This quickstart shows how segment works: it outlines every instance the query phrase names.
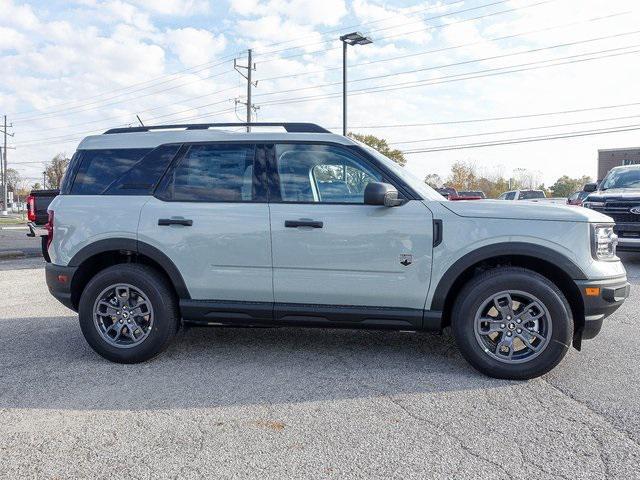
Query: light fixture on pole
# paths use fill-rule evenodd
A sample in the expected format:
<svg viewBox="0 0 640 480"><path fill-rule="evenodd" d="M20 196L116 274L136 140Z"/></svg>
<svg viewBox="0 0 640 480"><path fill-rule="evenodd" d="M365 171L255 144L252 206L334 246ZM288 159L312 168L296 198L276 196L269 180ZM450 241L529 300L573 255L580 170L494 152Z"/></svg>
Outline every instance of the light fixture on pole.
<svg viewBox="0 0 640 480"><path fill-rule="evenodd" d="M358 32L353 32L342 36L341 35L340 40L343 44L343 135L347 136L347 47L357 45L365 45L373 43L371 39Z"/></svg>

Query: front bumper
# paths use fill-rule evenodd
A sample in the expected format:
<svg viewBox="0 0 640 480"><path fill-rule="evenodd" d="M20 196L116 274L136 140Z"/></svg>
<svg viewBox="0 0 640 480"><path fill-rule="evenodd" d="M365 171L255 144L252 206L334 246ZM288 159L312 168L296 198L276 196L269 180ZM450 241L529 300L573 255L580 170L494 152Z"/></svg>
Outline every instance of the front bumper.
<svg viewBox="0 0 640 480"><path fill-rule="evenodd" d="M586 339L594 338L599 332L602 327L604 319L616 311L622 304L629 295L630 289L630 285L625 275L603 280L596 280L576 281L576 284L580 291L583 300L585 321L584 326L581 333L581 338Z"/></svg>
<svg viewBox="0 0 640 480"><path fill-rule="evenodd" d="M55 265L51 263L46 263L45 268L46 282L50 293L59 301L64 305L72 310L77 311L77 309L73 304L71 290L72 281L78 267L67 267Z"/></svg>
<svg viewBox="0 0 640 480"><path fill-rule="evenodd" d="M617 249L621 251L640 251L640 222L636 223L616 223L614 226L614 232L618 237L618 242Z"/></svg>

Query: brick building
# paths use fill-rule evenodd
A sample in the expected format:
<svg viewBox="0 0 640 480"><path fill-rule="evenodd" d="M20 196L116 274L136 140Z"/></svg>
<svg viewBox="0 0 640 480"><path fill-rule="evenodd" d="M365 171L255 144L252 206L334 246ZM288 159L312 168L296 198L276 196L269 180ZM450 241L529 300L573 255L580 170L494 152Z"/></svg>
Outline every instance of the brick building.
<svg viewBox="0 0 640 480"><path fill-rule="evenodd" d="M598 180L602 180L612 167L627 165L640 164L640 148L617 148L615 149L604 149L598 150Z"/></svg>

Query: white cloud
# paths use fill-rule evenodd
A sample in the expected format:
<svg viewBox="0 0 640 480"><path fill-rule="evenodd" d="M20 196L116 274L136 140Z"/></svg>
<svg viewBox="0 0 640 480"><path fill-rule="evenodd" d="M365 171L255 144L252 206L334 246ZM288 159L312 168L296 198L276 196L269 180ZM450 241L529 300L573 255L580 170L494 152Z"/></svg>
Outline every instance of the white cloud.
<svg viewBox="0 0 640 480"><path fill-rule="evenodd" d="M134 3L153 13L164 15L170 15L189 16L199 14L205 14L210 12L210 3L205 0L130 0Z"/></svg>
<svg viewBox="0 0 640 480"><path fill-rule="evenodd" d="M257 0L231 0L230 5L231 11L243 16L281 16L295 22L305 25L335 25L346 15L347 11L344 0L269 0L265 1Z"/></svg>
<svg viewBox="0 0 640 480"><path fill-rule="evenodd" d="M366 23L360 28L366 33L370 32L373 39L391 36L393 35L396 41L402 41L420 44L424 44L431 40L431 35L429 32L429 25L420 18L427 14L417 15L411 15L417 10L414 8L394 8L365 0L354 0L353 5L353 10L355 14L360 21ZM400 34L404 32L413 32L405 36Z"/></svg>
<svg viewBox="0 0 640 480"><path fill-rule="evenodd" d="M181 29L167 30L165 37L167 44L171 51L177 55L181 63L186 66L192 66L204 63L217 57L226 47L227 41L224 35L222 34L216 36L207 30L191 28L191 27Z"/></svg>
<svg viewBox="0 0 640 480"><path fill-rule="evenodd" d="M12 51L10 50L20 51L24 50L28 47L29 43L26 36L19 32L10 28L0 27L0 51Z"/></svg>
<svg viewBox="0 0 640 480"><path fill-rule="evenodd" d="M17 5L11 0L0 0L0 24L5 24L19 28L29 30L37 28L39 24L39 20L30 5Z"/></svg>

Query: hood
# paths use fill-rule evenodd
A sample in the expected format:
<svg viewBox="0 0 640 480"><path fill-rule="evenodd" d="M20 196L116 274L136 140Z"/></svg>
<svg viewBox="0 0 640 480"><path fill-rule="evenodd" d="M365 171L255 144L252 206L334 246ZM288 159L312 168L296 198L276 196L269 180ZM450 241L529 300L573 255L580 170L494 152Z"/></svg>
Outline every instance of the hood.
<svg viewBox="0 0 640 480"><path fill-rule="evenodd" d="M628 189L630 188L619 189L611 188L613 189L601 190L589 194L587 198L592 201L611 200L640 200L640 189Z"/></svg>
<svg viewBox="0 0 640 480"><path fill-rule="evenodd" d="M614 223L611 218L596 211L581 207L541 202L492 200L475 200L469 201L441 202L444 207L456 214L463 217L509 219L522 220L555 221L586 222L593 222Z"/></svg>

